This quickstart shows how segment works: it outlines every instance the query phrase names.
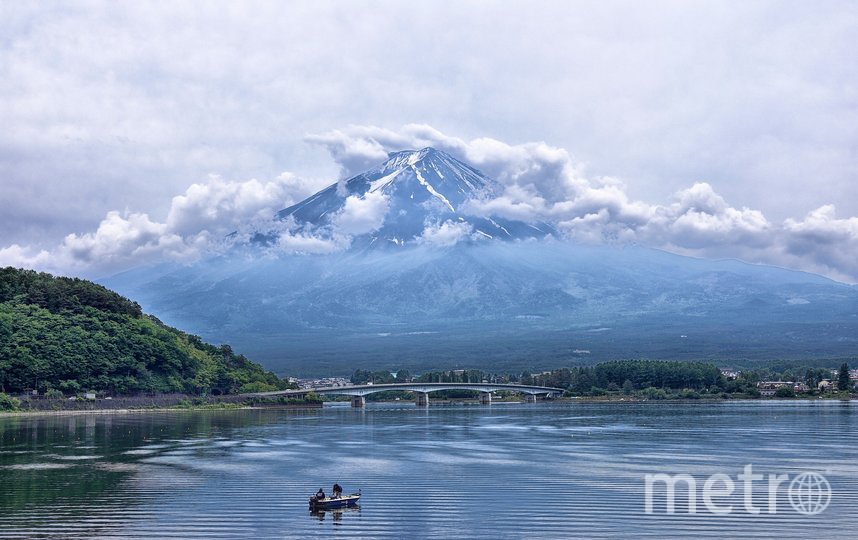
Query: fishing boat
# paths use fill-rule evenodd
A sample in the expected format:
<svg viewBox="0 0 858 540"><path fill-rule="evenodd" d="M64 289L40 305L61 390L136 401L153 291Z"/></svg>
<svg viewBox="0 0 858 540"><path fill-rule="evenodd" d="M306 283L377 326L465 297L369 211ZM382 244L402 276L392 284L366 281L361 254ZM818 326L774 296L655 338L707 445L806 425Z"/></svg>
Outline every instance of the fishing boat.
<svg viewBox="0 0 858 540"><path fill-rule="evenodd" d="M323 510L339 508L352 507L356 506L361 496L360 490L358 493L354 493L337 497L327 497L319 498L314 495L309 498L309 506L311 511L318 510Z"/></svg>

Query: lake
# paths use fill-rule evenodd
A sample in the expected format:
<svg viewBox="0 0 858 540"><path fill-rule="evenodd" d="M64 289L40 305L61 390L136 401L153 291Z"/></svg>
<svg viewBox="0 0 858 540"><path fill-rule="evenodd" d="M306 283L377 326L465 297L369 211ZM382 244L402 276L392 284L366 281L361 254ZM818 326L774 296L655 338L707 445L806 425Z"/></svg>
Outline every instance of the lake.
<svg viewBox="0 0 858 540"><path fill-rule="evenodd" d="M541 402L536 404L436 405L418 410L412 403L371 404L364 410L337 405L311 410L265 410L133 413L129 414L0 418L0 538L304 538L316 536L351 538L498 538L705 537L854 538L858 520L858 408L855 403L830 401L757 401L712 403L597 403ZM311 514L306 500L321 486L328 493L336 480L349 492L362 490L359 509ZM690 497L685 483L677 483L673 514L668 513L667 482L651 481L650 513L646 508L646 474L690 475L697 486ZM803 481L822 477L830 488L829 496ZM740 480L747 464L763 479ZM770 494L770 476L787 475L776 486Z"/></svg>

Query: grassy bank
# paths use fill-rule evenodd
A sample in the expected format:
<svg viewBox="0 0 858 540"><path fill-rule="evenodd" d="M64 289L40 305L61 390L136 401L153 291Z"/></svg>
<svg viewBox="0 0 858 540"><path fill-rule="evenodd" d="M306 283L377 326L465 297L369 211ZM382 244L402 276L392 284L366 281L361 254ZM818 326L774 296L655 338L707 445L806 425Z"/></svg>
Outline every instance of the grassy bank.
<svg viewBox="0 0 858 540"><path fill-rule="evenodd" d="M95 411L128 410L218 410L238 408L293 407L320 407L322 402L318 396L310 395L303 397L270 396L264 397L251 395L196 396L184 394L167 394L136 396L120 396L96 399L86 399L77 396L73 399L60 399L43 396L30 396L14 397L0 393L0 412L15 413L91 412Z"/></svg>

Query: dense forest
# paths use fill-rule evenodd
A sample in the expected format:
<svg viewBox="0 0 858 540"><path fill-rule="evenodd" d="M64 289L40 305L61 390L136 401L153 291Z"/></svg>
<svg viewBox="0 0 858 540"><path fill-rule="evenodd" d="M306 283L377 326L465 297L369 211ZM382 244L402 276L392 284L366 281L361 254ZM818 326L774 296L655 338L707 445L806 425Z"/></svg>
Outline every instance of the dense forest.
<svg viewBox="0 0 858 540"><path fill-rule="evenodd" d="M176 392L198 395L264 391L288 388L288 383L224 345L218 347L202 342L200 338L167 326L154 317L143 313L138 304L92 282L8 267L0 270L0 392L20 392L33 390L71 395L84 391L96 391L115 395Z"/></svg>
<svg viewBox="0 0 858 540"><path fill-rule="evenodd" d="M418 382L463 382L519 383L529 385L547 386L566 389L572 393L588 393L592 390L625 386L640 389L652 387L672 389L690 389L699 390L715 387L719 388L726 387L727 383L719 368L712 364L699 362L643 360L621 360L605 362L591 366L557 369L539 374L523 373L494 374L476 370L458 370L425 373L414 379ZM366 378L366 373L356 371L352 378ZM374 373L373 379L381 377L383 373Z"/></svg>
<svg viewBox="0 0 858 540"><path fill-rule="evenodd" d="M406 369L397 372L356 370L350 379L353 384L418 382L431 383L516 383L565 389L566 396L590 396L631 395L653 399L716 397L734 397L755 398L761 396L756 384L762 380L789 381L806 384L806 395L819 395L817 385L824 380L835 379L833 369L810 366L767 367L737 371L728 377L714 364L703 362L648 360L616 360L593 365L557 369L536 374L525 373L495 373L473 370L430 371L414 377ZM848 363L843 363L838 370L836 384L838 391L849 391L851 387ZM450 390L439 394L450 397L476 397L476 392L461 390ZM777 397L794 397L794 391L786 387ZM371 399L379 399L379 395L372 395Z"/></svg>

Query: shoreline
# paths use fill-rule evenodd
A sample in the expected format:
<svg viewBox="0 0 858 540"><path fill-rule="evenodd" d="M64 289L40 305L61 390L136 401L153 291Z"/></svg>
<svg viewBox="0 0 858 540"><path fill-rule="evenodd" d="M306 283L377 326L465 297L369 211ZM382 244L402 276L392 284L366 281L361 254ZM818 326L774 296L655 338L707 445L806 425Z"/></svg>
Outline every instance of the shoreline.
<svg viewBox="0 0 858 540"><path fill-rule="evenodd" d="M673 403L680 402L706 402L755 401L766 402L775 401L779 402L784 401L849 401L858 399L858 396L851 395L846 397L836 396L799 396L788 398L760 397L750 397L748 396L736 397L731 396L726 398L716 397L682 398L655 399L647 398L639 398L626 396L619 398L615 397L595 396L576 396L559 398L557 400L585 402L609 402L613 403L628 402L640 403L643 402L669 402Z"/></svg>
<svg viewBox="0 0 858 540"><path fill-rule="evenodd" d="M286 404L277 406L266 406L262 407L254 406L224 407L178 407L172 408L168 407L148 408L104 409L87 409L75 410L71 409L59 410L33 410L11 411L0 411L0 418L13 417L54 416L95 415L115 415L150 413L202 412L219 412L245 410L285 410L308 409L322 409L322 404Z"/></svg>
<svg viewBox="0 0 858 540"><path fill-rule="evenodd" d="M0 418L47 416L102 415L118 415L152 413L201 412L214 412L260 410L285 410L322 409L325 403L343 403L339 401L329 401L316 404L290 404L267 406L208 407L156 407L150 408L41 410L0 411ZM773 402L841 401L846 402L858 399L858 396L842 397L828 397L818 396L802 398L712 398L686 399L653 399L626 397L620 398L597 396L586 396L582 397L565 397L549 401L560 403L598 403L612 404L623 403L631 404L652 403L674 404L679 403L699 403L703 404L722 403L733 401ZM431 404L435 406L444 405L481 405L478 400L439 400ZM411 400L386 400L370 402L374 403L395 404L411 403ZM492 403L503 404L512 403L525 404L525 402L512 400L506 401L497 400Z"/></svg>

